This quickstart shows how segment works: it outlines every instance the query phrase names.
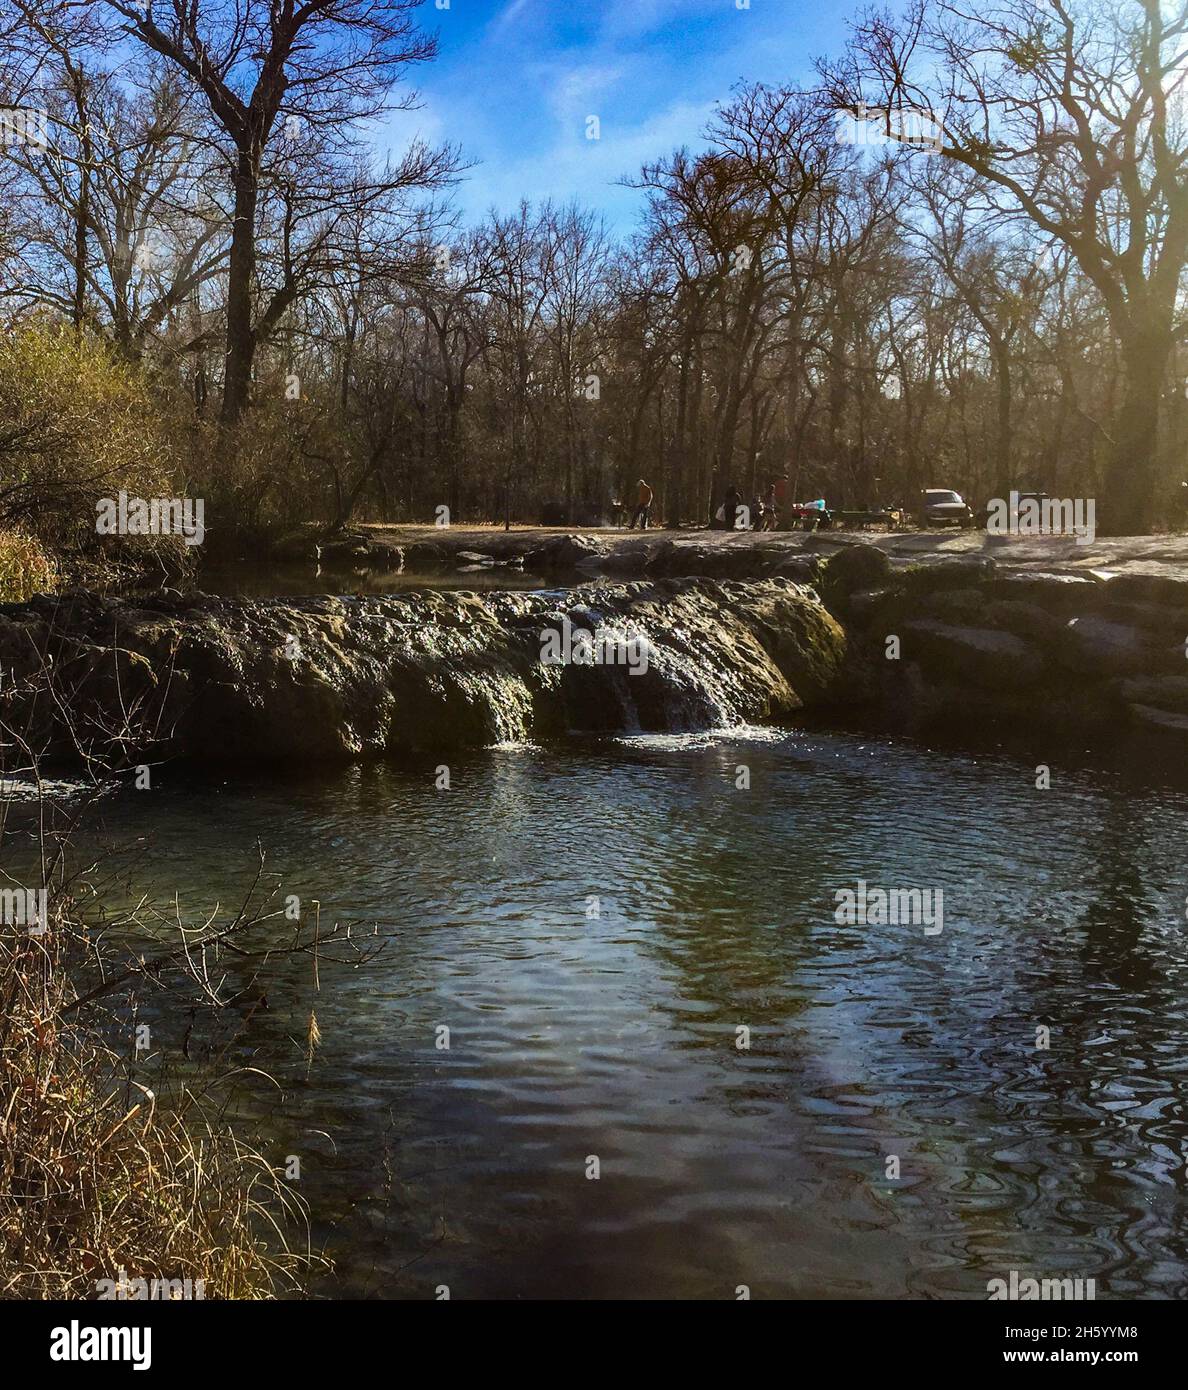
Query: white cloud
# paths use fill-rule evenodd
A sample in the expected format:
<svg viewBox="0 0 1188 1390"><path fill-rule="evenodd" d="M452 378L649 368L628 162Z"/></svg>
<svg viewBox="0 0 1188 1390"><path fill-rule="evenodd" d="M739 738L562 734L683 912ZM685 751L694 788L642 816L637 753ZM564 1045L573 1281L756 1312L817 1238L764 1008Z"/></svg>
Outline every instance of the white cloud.
<svg viewBox="0 0 1188 1390"><path fill-rule="evenodd" d="M513 0L498 14L493 22L493 28L497 30L505 29L515 22L523 13L529 4L531 0Z"/></svg>
<svg viewBox="0 0 1188 1390"><path fill-rule="evenodd" d="M611 0L603 17L602 31L604 39L612 41L643 36L675 20L699 20L721 14L724 8L735 9L731 0ZM752 0L757 4L763 0Z"/></svg>
<svg viewBox="0 0 1188 1390"><path fill-rule="evenodd" d="M614 187L620 179L636 175L642 165L682 145L695 145L712 111L712 102L677 101L633 126L617 127L613 120L603 122L600 140L587 140L581 128L559 133L549 147L531 155L472 170L461 198L473 212L493 205L502 212L514 208L523 197L536 202L549 196L559 203L574 199L619 212L630 223L629 209L642 206L641 194Z"/></svg>
<svg viewBox="0 0 1188 1390"><path fill-rule="evenodd" d="M428 109L392 118L378 143L401 149L416 131L432 142L460 142L465 156L476 163L457 194L465 218L480 216L491 205L510 210L522 198L576 198L604 210L618 230L627 230L643 198L617 186L617 181L683 144L697 149L715 102L728 99L732 84L743 78L773 82L811 79L810 54L829 49L842 22L830 6L802 9L783 0L751 0L751 10L737 10L733 0L604 0L583 10L584 42L568 27L565 42L556 41L551 9L565 0L506 0L490 22L456 50L443 43L443 61L417 75L432 97ZM586 120L598 116L601 139L587 140Z"/></svg>
<svg viewBox="0 0 1188 1390"><path fill-rule="evenodd" d="M452 122L444 118L433 101L425 100L416 109L392 111L374 132L373 144L381 155L390 151L395 157L401 155L417 137L431 146L457 141Z"/></svg>
<svg viewBox="0 0 1188 1390"><path fill-rule="evenodd" d="M575 68L567 67L555 71L548 89L548 103L555 117L560 121L568 123L591 114L601 114L601 110L610 102L610 95L624 74L623 66L585 64Z"/></svg>

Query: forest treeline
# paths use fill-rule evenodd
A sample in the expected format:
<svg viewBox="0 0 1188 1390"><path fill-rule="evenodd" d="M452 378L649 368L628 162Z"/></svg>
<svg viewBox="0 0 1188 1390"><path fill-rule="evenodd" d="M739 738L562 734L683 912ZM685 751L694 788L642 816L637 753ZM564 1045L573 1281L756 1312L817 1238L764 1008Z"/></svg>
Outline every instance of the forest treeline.
<svg viewBox="0 0 1188 1390"><path fill-rule="evenodd" d="M743 84L725 96L707 131L623 178L641 190L641 222L629 238L612 238L595 212L577 204L524 205L463 226L449 200L467 165L464 143L378 158L367 136L387 109L412 103L412 82L436 49L416 0L0 0L0 68L7 124L1 173L0 526L60 543L94 526L83 498L122 481L204 495L211 536L307 521L453 519L597 523L645 477L665 523L707 523L731 483L748 499L785 474L791 497L853 507L912 503L925 486L957 487L974 504L1016 488L1098 499L1099 530L1137 531L1180 522L1188 429L1183 291L1188 252L1187 5L1148 0L997 0L972 12L930 0L857 16L846 52L820 61L811 90Z"/></svg>

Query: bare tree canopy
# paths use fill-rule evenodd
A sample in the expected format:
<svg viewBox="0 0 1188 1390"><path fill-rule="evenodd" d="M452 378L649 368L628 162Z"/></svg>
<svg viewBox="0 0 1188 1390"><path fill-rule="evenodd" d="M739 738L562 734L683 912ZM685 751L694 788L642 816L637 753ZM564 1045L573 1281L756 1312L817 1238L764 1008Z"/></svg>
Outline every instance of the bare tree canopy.
<svg viewBox="0 0 1188 1390"><path fill-rule="evenodd" d="M12 142L0 169L0 296L9 314L98 337L145 374L209 490L248 528L308 519L459 517L596 522L614 516L644 475L667 525L710 522L731 488L752 501L772 488L853 507L912 506L924 487L946 484L981 502L1019 487L1102 497L1101 529L1139 530L1180 521L1186 430L1183 296L1188 244L1184 92L1188 7L1145 0L1007 0L977 9L931 0L858 16L846 51L821 62L817 89L739 84L688 148L662 151L622 179L642 195L635 234L616 238L583 206L527 203L463 226L449 192L465 167L461 148L413 141L386 158L376 153L370 122L417 99L405 80L435 54L413 1L97 0L90 5L0 0L0 65L11 122L34 121L40 138Z"/></svg>

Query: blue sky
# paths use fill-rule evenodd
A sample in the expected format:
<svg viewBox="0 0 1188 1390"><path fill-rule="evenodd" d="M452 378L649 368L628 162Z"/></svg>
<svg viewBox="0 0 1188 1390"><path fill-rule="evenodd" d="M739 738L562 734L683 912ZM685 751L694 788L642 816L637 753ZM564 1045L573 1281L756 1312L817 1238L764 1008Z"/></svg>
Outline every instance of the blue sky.
<svg viewBox="0 0 1188 1390"><path fill-rule="evenodd" d="M506 212L522 198L577 199L602 211L611 229L624 234L633 228L642 195L614 185L617 179L682 144L695 146L707 118L740 79L770 82L812 82L812 57L840 49L857 0L753 0L741 10L734 0L448 0L425 0L421 25L439 33L440 57L414 74L423 109L394 115L380 145L400 146L416 131L432 142L456 141L476 164L455 196L467 222L478 219L492 206ZM599 117L600 139L587 139L587 117Z"/></svg>

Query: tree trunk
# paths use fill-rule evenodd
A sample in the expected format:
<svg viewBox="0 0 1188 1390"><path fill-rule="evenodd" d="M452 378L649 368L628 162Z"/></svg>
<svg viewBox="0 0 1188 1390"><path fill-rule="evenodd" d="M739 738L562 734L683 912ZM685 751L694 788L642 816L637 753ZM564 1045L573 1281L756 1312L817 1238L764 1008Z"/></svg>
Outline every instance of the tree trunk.
<svg viewBox="0 0 1188 1390"><path fill-rule="evenodd" d="M665 500L665 521L668 529L679 529L683 510L682 480L687 471L687 450L691 349L687 342L681 355L673 448L670 454Z"/></svg>
<svg viewBox="0 0 1188 1390"><path fill-rule="evenodd" d="M997 383L997 427L994 471L996 496L1004 501L1008 498L1012 480L1012 384L1009 346L1004 342L994 344L994 354Z"/></svg>
<svg viewBox="0 0 1188 1390"><path fill-rule="evenodd" d="M86 313L86 270L88 243L87 231L91 215L91 170L93 155L90 125L87 118L86 92L83 72L67 58L66 63L79 124L80 156L80 187L74 222L74 283L72 313L73 324L76 335L81 334Z"/></svg>
<svg viewBox="0 0 1188 1390"><path fill-rule="evenodd" d="M731 381L728 385L725 399L719 418L715 444L713 484L709 498L705 500L708 506L707 522L712 528L715 520L715 509L714 504L716 493L731 486L737 486L738 481L734 475L734 463L735 441L741 404L736 381Z"/></svg>
<svg viewBox="0 0 1188 1390"><path fill-rule="evenodd" d="M235 202L228 276L225 378L221 422L226 427L234 427L240 419L248 403L255 342L252 320L252 288L255 270L256 251L255 240L258 187L256 162L249 148L239 152L235 181Z"/></svg>
<svg viewBox="0 0 1188 1390"><path fill-rule="evenodd" d="M1151 527L1155 497L1159 419L1164 382L1172 343L1170 331L1138 334L1123 343L1124 389L1123 400L1115 421L1113 446L1105 477L1103 503L1097 529L1103 535L1136 535L1146 533Z"/></svg>

